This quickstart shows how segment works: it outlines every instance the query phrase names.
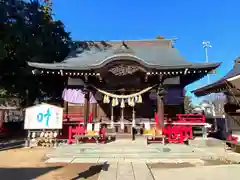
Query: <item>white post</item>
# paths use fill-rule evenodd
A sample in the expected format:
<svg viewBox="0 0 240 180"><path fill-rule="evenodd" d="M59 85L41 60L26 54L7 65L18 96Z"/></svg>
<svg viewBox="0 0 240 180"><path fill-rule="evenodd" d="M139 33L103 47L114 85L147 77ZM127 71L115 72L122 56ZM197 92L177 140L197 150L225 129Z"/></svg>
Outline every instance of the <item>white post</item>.
<svg viewBox="0 0 240 180"><path fill-rule="evenodd" d="M124 130L124 108L121 108L121 130Z"/></svg>
<svg viewBox="0 0 240 180"><path fill-rule="evenodd" d="M114 128L114 109L112 108L114 108L112 104L111 107L111 128Z"/></svg>
<svg viewBox="0 0 240 180"><path fill-rule="evenodd" d="M134 107L133 105L132 118L132 127L135 127L136 124L135 119L135 112Z"/></svg>
<svg viewBox="0 0 240 180"><path fill-rule="evenodd" d="M206 139L207 139L207 126L205 124L203 127L203 138Z"/></svg>

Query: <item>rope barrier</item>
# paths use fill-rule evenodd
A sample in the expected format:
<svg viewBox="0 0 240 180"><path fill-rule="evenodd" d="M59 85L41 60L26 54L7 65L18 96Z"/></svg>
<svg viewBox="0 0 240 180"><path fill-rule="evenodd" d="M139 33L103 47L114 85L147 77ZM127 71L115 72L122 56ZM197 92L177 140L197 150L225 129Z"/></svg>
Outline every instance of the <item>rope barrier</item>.
<svg viewBox="0 0 240 180"><path fill-rule="evenodd" d="M111 93L108 92L100 89L92 85L92 87L101 93L112 98L125 99L132 98L138 96L147 92L156 86L156 85L149 87L146 88L136 93L135 93L128 95L119 95Z"/></svg>

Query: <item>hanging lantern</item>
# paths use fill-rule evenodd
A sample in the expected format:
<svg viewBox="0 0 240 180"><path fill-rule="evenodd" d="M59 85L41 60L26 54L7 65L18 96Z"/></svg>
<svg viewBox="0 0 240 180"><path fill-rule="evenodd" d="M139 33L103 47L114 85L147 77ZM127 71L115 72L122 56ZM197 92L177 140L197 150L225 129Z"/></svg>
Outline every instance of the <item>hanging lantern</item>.
<svg viewBox="0 0 240 180"><path fill-rule="evenodd" d="M120 107L123 108L125 107L125 100L123 99L122 98Z"/></svg>
<svg viewBox="0 0 240 180"><path fill-rule="evenodd" d="M138 97L137 103L142 103L142 96L140 94Z"/></svg>

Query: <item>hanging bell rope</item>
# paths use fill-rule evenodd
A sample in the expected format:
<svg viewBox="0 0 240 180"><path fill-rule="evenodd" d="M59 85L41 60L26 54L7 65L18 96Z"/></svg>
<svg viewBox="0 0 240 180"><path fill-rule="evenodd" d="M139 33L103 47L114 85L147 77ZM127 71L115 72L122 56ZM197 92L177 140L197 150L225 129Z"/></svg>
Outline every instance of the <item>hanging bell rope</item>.
<svg viewBox="0 0 240 180"><path fill-rule="evenodd" d="M147 92L156 86L155 84L154 86L148 87L144 89L139 92L128 95L119 95L111 93L108 92L97 88L98 87L92 86L92 87L103 94L107 97L110 98L108 97L122 99L134 98L142 94Z"/></svg>

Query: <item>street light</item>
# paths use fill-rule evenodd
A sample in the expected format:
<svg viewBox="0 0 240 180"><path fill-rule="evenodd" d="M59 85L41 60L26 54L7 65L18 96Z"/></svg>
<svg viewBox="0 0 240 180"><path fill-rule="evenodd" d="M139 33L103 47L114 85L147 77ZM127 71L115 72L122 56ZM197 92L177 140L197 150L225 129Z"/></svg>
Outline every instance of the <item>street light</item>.
<svg viewBox="0 0 240 180"><path fill-rule="evenodd" d="M205 51L205 62L208 63L209 62L208 55L208 48L211 48L212 47L210 43L210 41L203 41L202 44ZM208 74L207 76L208 80L208 84L210 84L210 78Z"/></svg>

